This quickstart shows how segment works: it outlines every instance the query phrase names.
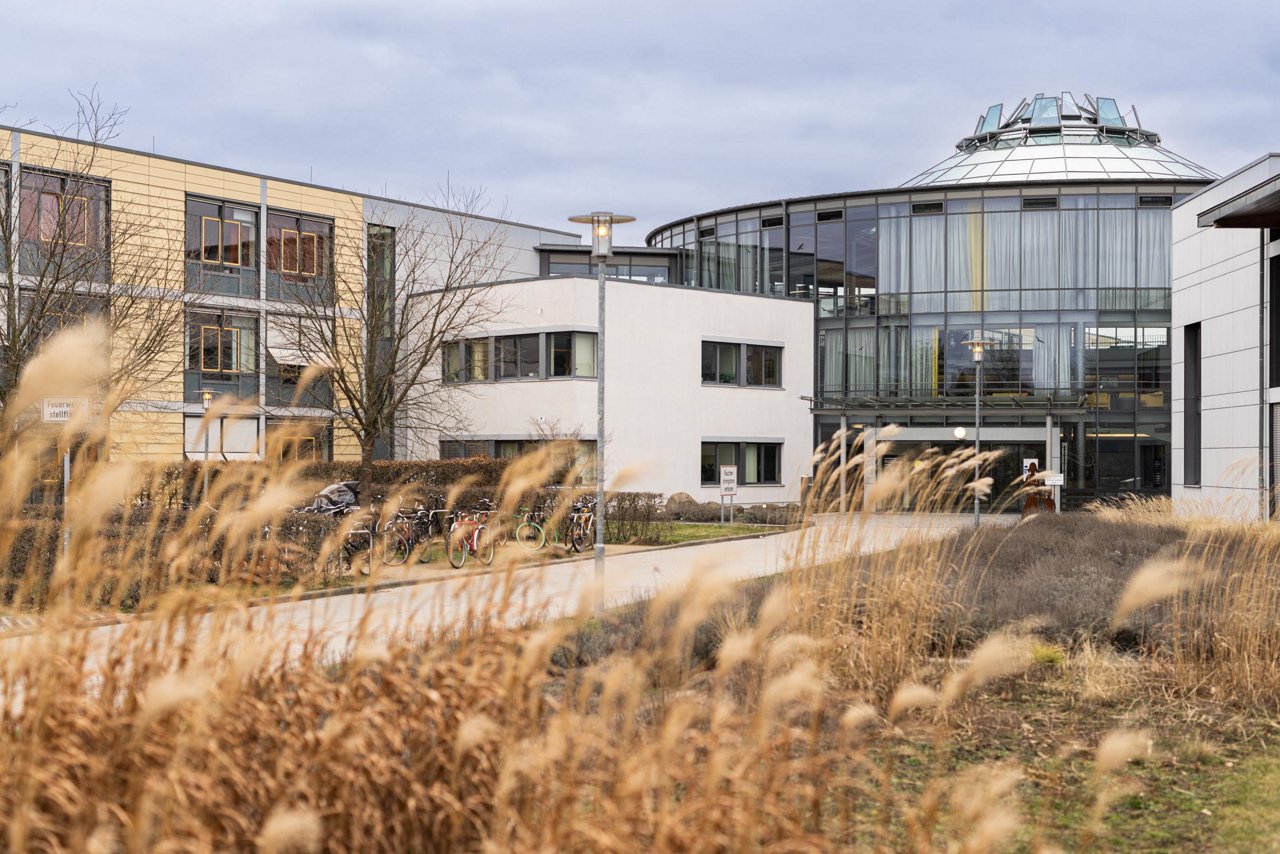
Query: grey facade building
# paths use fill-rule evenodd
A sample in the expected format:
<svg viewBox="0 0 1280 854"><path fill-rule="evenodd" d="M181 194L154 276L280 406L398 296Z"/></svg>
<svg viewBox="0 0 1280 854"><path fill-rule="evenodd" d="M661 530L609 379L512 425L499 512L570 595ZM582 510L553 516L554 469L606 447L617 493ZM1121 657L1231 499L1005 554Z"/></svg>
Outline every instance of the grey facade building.
<svg viewBox="0 0 1280 854"><path fill-rule="evenodd" d="M1015 480L1028 456L1067 476L1062 496L1068 506L1095 497L1121 493L1168 494L1170 487L1170 239L1172 206L1213 180L1213 173L1163 147L1159 135L1141 125L1135 108L1123 115L1113 99L1065 94L1025 99L1011 110L995 104L981 115L973 133L960 140L954 154L895 189L813 196L728 208L671 222L652 231L647 243L677 255L679 280L689 286L752 292L813 302L816 331L814 417L815 441L824 441L844 424L871 444L885 425L896 424L895 453L955 444L954 428L974 426L975 365L965 341L978 335L997 342L984 367L983 444L1007 451L995 475L998 488Z"/></svg>

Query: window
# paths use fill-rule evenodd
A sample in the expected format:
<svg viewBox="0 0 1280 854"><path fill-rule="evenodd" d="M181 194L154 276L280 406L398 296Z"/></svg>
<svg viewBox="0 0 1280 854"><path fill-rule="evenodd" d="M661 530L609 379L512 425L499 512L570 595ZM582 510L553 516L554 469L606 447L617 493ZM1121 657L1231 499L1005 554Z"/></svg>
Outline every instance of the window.
<svg viewBox="0 0 1280 854"><path fill-rule="evenodd" d="M782 385L780 372L782 347L705 341L702 344L702 382L712 384L776 387Z"/></svg>
<svg viewBox="0 0 1280 854"><path fill-rule="evenodd" d="M738 366L741 346L737 344L703 341L702 346L702 382L707 383L738 385Z"/></svg>
<svg viewBox="0 0 1280 854"><path fill-rule="evenodd" d="M333 244L333 223L323 220L272 211L267 216L267 244L268 298L302 301L307 295L285 285L303 285L329 281L331 277Z"/></svg>
<svg viewBox="0 0 1280 854"><path fill-rule="evenodd" d="M1184 327L1184 473L1183 482L1187 485L1200 485L1201 479L1201 327L1198 322Z"/></svg>
<svg viewBox="0 0 1280 854"><path fill-rule="evenodd" d="M536 378L540 376L539 335L503 336L495 339L497 370L496 379L529 378Z"/></svg>
<svg viewBox="0 0 1280 854"><path fill-rule="evenodd" d="M597 341L595 333L579 332L561 332L547 334L547 353L548 377L596 377L596 357Z"/></svg>
<svg viewBox="0 0 1280 854"><path fill-rule="evenodd" d="M252 208L214 201L188 197L186 213L186 261L219 268L257 268L257 230L258 212Z"/></svg>
<svg viewBox="0 0 1280 854"><path fill-rule="evenodd" d="M188 316L188 368L216 378L239 374L254 374L257 370L256 348L257 330L257 319L249 316L194 313Z"/></svg>
<svg viewBox="0 0 1280 854"><path fill-rule="evenodd" d="M705 487L719 484L719 467L725 465L739 465L739 482L745 485L768 485L781 483L781 443L744 442L703 442L701 448L701 482Z"/></svg>
<svg viewBox="0 0 1280 854"><path fill-rule="evenodd" d="M489 339L474 339L466 341L450 343L444 347L444 381L448 383L481 382L489 380L490 344Z"/></svg>
<svg viewBox="0 0 1280 854"><path fill-rule="evenodd" d="M94 250L105 250L108 187L105 183L85 176L52 173L24 168L21 173L19 235L26 248L22 255L22 271L29 274L39 274L46 258L60 255L65 274L68 256L81 260L88 254L95 269L88 269L70 274L87 279L105 279L105 258L91 258Z"/></svg>
<svg viewBox="0 0 1280 854"><path fill-rule="evenodd" d="M369 224L367 228L368 268L367 314L371 321L374 335L379 338L386 338L393 335L395 287L395 262L396 240L395 229L384 225Z"/></svg>
<svg viewBox="0 0 1280 854"><path fill-rule="evenodd" d="M1269 331L1268 341L1269 363L1269 387L1274 388L1280 387L1280 254L1269 259L1268 283L1269 291L1268 321Z"/></svg>
<svg viewBox="0 0 1280 854"><path fill-rule="evenodd" d="M746 384L750 386L780 386L780 374L781 348L777 347L754 345L747 345L745 349L746 353Z"/></svg>

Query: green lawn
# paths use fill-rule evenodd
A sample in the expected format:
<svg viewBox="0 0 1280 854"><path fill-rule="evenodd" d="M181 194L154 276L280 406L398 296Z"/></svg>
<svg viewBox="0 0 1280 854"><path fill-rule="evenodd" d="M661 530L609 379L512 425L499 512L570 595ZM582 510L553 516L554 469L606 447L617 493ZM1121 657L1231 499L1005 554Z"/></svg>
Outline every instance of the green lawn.
<svg viewBox="0 0 1280 854"><path fill-rule="evenodd" d="M776 533L781 529L775 526L764 526L739 523L728 524L702 523L688 523L681 522L662 525L658 545L669 545L708 539L756 534Z"/></svg>

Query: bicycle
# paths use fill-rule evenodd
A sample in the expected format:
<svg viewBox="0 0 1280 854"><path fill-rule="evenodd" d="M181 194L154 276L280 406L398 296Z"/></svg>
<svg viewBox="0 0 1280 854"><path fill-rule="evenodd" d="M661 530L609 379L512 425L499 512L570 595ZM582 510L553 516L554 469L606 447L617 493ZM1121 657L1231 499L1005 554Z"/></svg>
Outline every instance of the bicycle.
<svg viewBox="0 0 1280 854"><path fill-rule="evenodd" d="M513 533L513 537L518 544L530 551L536 551L542 549L547 543L547 536L546 529L547 515L543 509L534 509L522 508L519 515L520 520Z"/></svg>
<svg viewBox="0 0 1280 854"><path fill-rule="evenodd" d="M450 564L455 568L461 569L468 555L473 554L486 565L492 564L495 552L494 538L488 534L487 522L492 510L481 510L457 514L450 528L448 536L448 556Z"/></svg>
<svg viewBox="0 0 1280 854"><path fill-rule="evenodd" d="M584 552L588 544L593 543L595 536L595 501L593 497L587 496L575 502L571 509L568 528L565 539L569 550L576 552Z"/></svg>

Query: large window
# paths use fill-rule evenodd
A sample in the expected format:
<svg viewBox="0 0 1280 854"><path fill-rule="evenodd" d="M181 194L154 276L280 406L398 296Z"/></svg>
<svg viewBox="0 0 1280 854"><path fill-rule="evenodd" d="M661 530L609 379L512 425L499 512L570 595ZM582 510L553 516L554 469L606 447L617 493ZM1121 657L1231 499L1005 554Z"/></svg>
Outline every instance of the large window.
<svg viewBox="0 0 1280 854"><path fill-rule="evenodd" d="M271 211L267 217L267 294L269 298L299 302L319 298L327 301L331 296L333 241L333 222L298 215Z"/></svg>
<svg viewBox="0 0 1280 854"><path fill-rule="evenodd" d="M1201 392L1201 327L1197 322L1184 327L1184 485L1201 485Z"/></svg>
<svg viewBox="0 0 1280 854"><path fill-rule="evenodd" d="M446 383L483 382L490 379L490 339L473 339L465 341L450 343L444 347L444 379Z"/></svg>
<svg viewBox="0 0 1280 854"><path fill-rule="evenodd" d="M186 281L188 289L248 297L258 297L258 212L255 208L218 201L189 197L186 203L186 228L185 247Z"/></svg>
<svg viewBox="0 0 1280 854"><path fill-rule="evenodd" d="M597 342L595 333L579 332L561 332L547 334L547 377L596 377L596 356Z"/></svg>
<svg viewBox="0 0 1280 854"><path fill-rule="evenodd" d="M379 338L390 338L393 334L395 315L396 233L394 228L377 224L368 224L367 231L368 269L367 274L367 313L372 333Z"/></svg>
<svg viewBox="0 0 1280 854"><path fill-rule="evenodd" d="M227 315L194 315L190 318L188 329L189 341L188 368L198 370L205 374L220 375L256 372L256 318Z"/></svg>
<svg viewBox="0 0 1280 854"><path fill-rule="evenodd" d="M107 275L107 207L108 189L105 183L83 176L34 171L24 168L21 172L19 234L22 245L20 272L30 275L37 275L55 268L61 280L105 281Z"/></svg>
<svg viewBox="0 0 1280 854"><path fill-rule="evenodd" d="M739 483L746 485L775 485L781 483L781 443L747 442L703 442L701 446L701 482L705 487L719 484L719 467L725 465L738 465Z"/></svg>
<svg viewBox="0 0 1280 854"><path fill-rule="evenodd" d="M710 384L777 387L781 385L781 360L782 348L773 346L704 341L702 345L701 372L702 382Z"/></svg>
<svg viewBox="0 0 1280 854"><path fill-rule="evenodd" d="M497 379L538 378L540 374L539 336L535 334L499 337L495 339Z"/></svg>

